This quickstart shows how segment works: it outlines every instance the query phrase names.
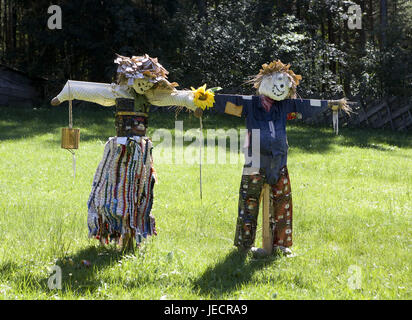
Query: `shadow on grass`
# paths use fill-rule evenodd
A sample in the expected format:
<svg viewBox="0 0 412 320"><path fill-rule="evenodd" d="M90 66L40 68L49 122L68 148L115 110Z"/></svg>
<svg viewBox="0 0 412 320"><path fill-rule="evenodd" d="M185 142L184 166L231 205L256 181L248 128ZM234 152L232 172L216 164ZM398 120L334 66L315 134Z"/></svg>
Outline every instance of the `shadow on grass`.
<svg viewBox="0 0 412 320"><path fill-rule="evenodd" d="M293 148L297 148L307 153L324 153L329 151L333 145L338 145L373 149L381 151L392 151L394 147L412 147L412 132L395 132L388 130L357 128L340 128L340 136L335 136L330 127L309 125L292 120L288 122L288 140L293 152ZM47 140L47 144L53 144L60 145L60 128L68 126L68 110L67 103L63 103L60 107L44 107L36 109L0 107L0 141L24 139L48 133L53 133L57 134L56 138ZM95 105L79 105L73 107L74 126L81 129L81 141L99 140L105 141L111 136L115 136L114 119L115 108ZM168 112L158 111L150 112L148 136L152 136L156 129L164 128L170 130L174 137L175 121L184 121L183 131L199 128L199 120L190 113L183 111L176 115L172 110ZM220 129L227 130L235 128L237 130L245 128L245 120L240 118L208 112L203 117L203 130L214 129ZM230 150L229 138L227 138L226 149ZM185 141L182 143L186 146L192 143L193 141ZM207 142L205 133L204 145Z"/></svg>
<svg viewBox="0 0 412 320"><path fill-rule="evenodd" d="M14 272L17 268L18 270L18 266L17 264L13 262L8 261L3 263L0 266L0 274L6 274Z"/></svg>
<svg viewBox="0 0 412 320"><path fill-rule="evenodd" d="M62 286L61 290L49 288L49 278L56 274L55 270L49 274L45 278L32 273L30 263L21 265L11 262L5 262L0 265L0 273L12 282L18 285L25 293L32 291L37 293L39 289L43 292L49 294L58 293L66 294L70 292L75 296L77 295L92 294L98 289L101 284L97 278L99 269L100 271L116 263L122 258L122 253L112 247L99 247L91 246L78 252L70 259L60 259L55 262L55 265L61 268L62 274L61 282ZM82 263L83 260L90 261L92 264L88 267Z"/></svg>
<svg viewBox="0 0 412 320"><path fill-rule="evenodd" d="M61 292L65 294L69 291L76 295L93 294L98 289L101 284L99 279L97 279L100 270L110 267L118 262L124 255L117 249L113 245L103 247L91 246L78 251L74 256L56 261L56 265L62 269L62 288ZM48 286L49 277L40 280L39 282L42 290L46 291L50 290ZM86 264L90 262L90 266Z"/></svg>
<svg viewBox="0 0 412 320"><path fill-rule="evenodd" d="M295 147L307 153L321 153L329 151L333 145L348 147L364 148L382 151L392 151L396 148L412 148L412 136L411 132L396 132L388 130L361 128L341 128L337 137L330 128L322 126L311 125L297 122L289 125L287 130L288 140L292 152Z"/></svg>
<svg viewBox="0 0 412 320"><path fill-rule="evenodd" d="M49 133L56 133L60 134L60 128L68 126L68 110L67 103L63 103L60 107L51 107L47 106L39 108L22 108L0 107L0 141L26 139ZM82 136L82 140L99 139L105 139L105 141L111 121L114 134L114 108L105 108L100 106L95 108L89 106L79 107L73 107L73 121L74 127L87 128L91 128L92 134L89 136ZM60 143L60 141L55 142Z"/></svg>
<svg viewBox="0 0 412 320"><path fill-rule="evenodd" d="M254 274L255 273L269 265L273 264L280 256L275 255L264 258L256 259L251 258L235 249L234 249L220 262L209 267L199 278L194 281L194 288L200 295L210 295L218 299L222 296L238 289L243 285L249 282Z"/></svg>

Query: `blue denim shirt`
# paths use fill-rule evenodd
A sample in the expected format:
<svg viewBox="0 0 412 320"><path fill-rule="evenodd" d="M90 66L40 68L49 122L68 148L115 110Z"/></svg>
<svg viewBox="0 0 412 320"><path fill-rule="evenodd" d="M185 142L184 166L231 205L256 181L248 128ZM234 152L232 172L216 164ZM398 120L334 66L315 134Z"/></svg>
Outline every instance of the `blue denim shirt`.
<svg viewBox="0 0 412 320"><path fill-rule="evenodd" d="M307 118L311 117L315 114L326 109L328 104L327 100L301 99L287 99L280 101L275 101L268 113L262 106L260 96L247 96L235 95L217 94L215 97L215 111L222 113L226 113L239 116L246 118L246 126L249 137L248 152L245 163L245 167L252 166L251 160L253 149L253 140L252 132L259 132L260 145L259 158L261 170L263 168L268 184L275 184L279 177L280 169L287 164L287 157L288 147L286 131L286 122L287 114L293 112L301 113L303 118ZM253 129L259 129L255 131Z"/></svg>

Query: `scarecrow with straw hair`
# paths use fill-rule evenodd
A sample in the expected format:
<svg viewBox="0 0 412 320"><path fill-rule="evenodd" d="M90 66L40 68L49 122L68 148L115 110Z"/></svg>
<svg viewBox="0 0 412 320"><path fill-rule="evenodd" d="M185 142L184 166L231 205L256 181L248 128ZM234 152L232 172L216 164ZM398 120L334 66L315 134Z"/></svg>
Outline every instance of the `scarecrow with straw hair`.
<svg viewBox="0 0 412 320"><path fill-rule="evenodd" d="M285 65L279 60L263 65L261 71L249 81L257 91L257 96L226 95L220 94L215 96L215 109L219 112L245 118L248 132L245 142L245 162L240 185L237 222L234 243L242 251L252 250L253 252L264 253L262 249L253 248L255 240L260 200L264 184L270 184L269 216L270 229L273 249L286 254L291 254L292 238L292 197L290 181L287 165L288 144L286 133L286 120L298 117L309 118L329 107L335 111L342 110L348 113L351 109L347 104L345 99L333 100L296 99L296 89L302 77L296 74L290 69L290 65Z"/></svg>

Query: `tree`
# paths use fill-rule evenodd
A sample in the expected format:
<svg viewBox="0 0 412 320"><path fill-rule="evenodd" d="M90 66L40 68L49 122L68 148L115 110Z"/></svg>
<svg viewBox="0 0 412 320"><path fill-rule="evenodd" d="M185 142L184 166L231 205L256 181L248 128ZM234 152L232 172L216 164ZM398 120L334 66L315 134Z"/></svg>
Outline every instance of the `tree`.
<svg viewBox="0 0 412 320"><path fill-rule="evenodd" d="M293 0L288 2L268 0L243 0L239 1L201 0L56 0L63 10L63 29L57 31L46 28L50 0L0 0L0 62L19 68L33 74L47 77L54 91L69 78L83 80L105 82L114 80L116 68L113 62L116 53L124 55L148 54L158 57L171 74L171 80L179 82L185 88L206 83L210 86L220 85L228 92L253 93L253 88L243 85L248 78L258 72L262 64L277 59L290 63L295 71L304 76L298 92L303 96L333 98L345 95L352 99L363 98L373 99L396 94L411 94L412 37L411 33L412 5L409 0L356 0L363 12L362 30L350 30L344 17L350 5L356 3L349 0Z"/></svg>

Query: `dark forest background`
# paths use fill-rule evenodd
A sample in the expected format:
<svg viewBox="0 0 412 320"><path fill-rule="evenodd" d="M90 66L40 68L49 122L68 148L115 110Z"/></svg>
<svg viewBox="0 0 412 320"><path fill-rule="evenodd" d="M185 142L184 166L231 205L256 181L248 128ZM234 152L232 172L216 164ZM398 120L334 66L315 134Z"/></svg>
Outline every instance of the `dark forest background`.
<svg viewBox="0 0 412 320"><path fill-rule="evenodd" d="M247 79L258 72L262 64L277 59L292 65L292 69L303 76L298 92L301 97L335 98L343 96L362 101L392 96L411 96L412 80L412 0L363 0L353 1L331 0L322 1L310 0L246 0L240 1L224 0L85 0L55 1L0 0L0 63L20 69L32 75L48 78L48 87L55 95L67 79L103 82L113 82L116 68L113 62L116 53L128 56L147 54L158 59L170 73L169 80L178 82L182 89L207 83L208 87L221 86L226 93L253 93L252 88L243 84ZM349 30L345 16L351 4L359 4L362 9L362 30ZM63 19L61 30L49 30L46 23L50 16L46 11L52 3L62 7Z"/></svg>

